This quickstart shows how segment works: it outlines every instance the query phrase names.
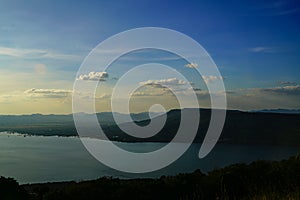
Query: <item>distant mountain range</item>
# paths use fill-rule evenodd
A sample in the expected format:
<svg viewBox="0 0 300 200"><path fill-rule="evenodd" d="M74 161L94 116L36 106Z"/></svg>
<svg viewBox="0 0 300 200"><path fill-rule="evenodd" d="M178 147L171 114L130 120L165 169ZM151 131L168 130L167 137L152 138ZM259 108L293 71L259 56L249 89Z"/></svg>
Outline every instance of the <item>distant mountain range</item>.
<svg viewBox="0 0 300 200"><path fill-rule="evenodd" d="M246 112L234 110L227 110L227 115L224 127L219 142L241 144L245 143L250 144L294 145L300 147L300 114L295 113L291 114L268 112L258 111L260 112ZM77 134L72 115L45 115L35 114L33 115L23 115L19 116L7 115L0 115L0 132L9 131L27 134L49 136L55 135L62 136L76 136ZM127 142L168 142L172 140L176 134L180 123L181 115L181 110L172 110L166 113L167 120L162 130L154 136L147 138L136 138L125 133L115 124L112 113L98 113L97 116L102 127L107 137L111 140ZM202 142L208 128L210 120L211 109L200 109L200 120L198 132L194 142ZM126 119L129 116L125 114L115 113L118 117L123 118L125 126L135 123L141 126L149 125L149 113L145 112L144 113L132 114L131 115L135 122L127 122ZM81 116L87 119L93 115L81 113ZM163 116L156 116L157 121Z"/></svg>
<svg viewBox="0 0 300 200"><path fill-rule="evenodd" d="M253 112L257 112L272 113L278 113L293 114L300 114L300 109L283 109L277 108L279 109L271 109L255 110L251 111Z"/></svg>

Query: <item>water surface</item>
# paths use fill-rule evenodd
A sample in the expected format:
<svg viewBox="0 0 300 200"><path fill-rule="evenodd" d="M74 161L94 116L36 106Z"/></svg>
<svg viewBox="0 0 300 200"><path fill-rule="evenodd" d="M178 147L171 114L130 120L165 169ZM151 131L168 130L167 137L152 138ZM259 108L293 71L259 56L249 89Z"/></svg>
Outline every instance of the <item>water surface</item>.
<svg viewBox="0 0 300 200"><path fill-rule="evenodd" d="M206 172L235 163L245 162L246 163L257 160L280 160L296 155L299 149L297 147L279 146L247 145L217 144L211 153L205 158L201 160L197 157L201 144L192 144L190 148L181 158L171 165L158 171L144 174L133 174L120 172L110 168L100 163L91 156L86 150L78 137L61 137L53 136L49 137L35 136L25 136L17 134L0 133L0 176L12 177L21 183L51 182L55 181L84 180L96 179L102 176L110 176L124 178L149 177L159 177L163 175L172 175L187 172L192 172L197 169L201 169L201 171ZM163 143L119 143L117 145L135 152L145 152L160 148L166 144Z"/></svg>

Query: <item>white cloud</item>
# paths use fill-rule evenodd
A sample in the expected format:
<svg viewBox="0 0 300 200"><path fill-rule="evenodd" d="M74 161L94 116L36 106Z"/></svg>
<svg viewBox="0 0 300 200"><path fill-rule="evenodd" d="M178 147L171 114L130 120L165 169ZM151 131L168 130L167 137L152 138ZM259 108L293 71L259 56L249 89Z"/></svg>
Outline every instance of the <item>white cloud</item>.
<svg viewBox="0 0 300 200"><path fill-rule="evenodd" d="M134 97L141 96L150 96L151 94L152 93L144 92L138 91L140 92L135 92L131 93L130 97L131 96L136 96Z"/></svg>
<svg viewBox="0 0 300 200"><path fill-rule="evenodd" d="M206 84L209 83L216 81L220 81L223 80L223 77L219 76L215 76L211 75L209 76L202 76L203 79Z"/></svg>
<svg viewBox="0 0 300 200"><path fill-rule="evenodd" d="M187 81L178 79L176 78L169 78L169 79L153 80L149 80L142 82L140 82L140 85L152 86L156 87L155 86L159 87L163 85L169 85L167 86L177 85L181 85L190 84Z"/></svg>
<svg viewBox="0 0 300 200"><path fill-rule="evenodd" d="M132 93L131 94L132 97L145 97L156 96L171 95L172 93L170 91L166 90L153 90L151 91L136 91Z"/></svg>
<svg viewBox="0 0 300 200"><path fill-rule="evenodd" d="M28 95L29 97L44 98L64 98L68 97L72 94L72 90L54 89L37 89L34 88L24 91L24 94Z"/></svg>
<svg viewBox="0 0 300 200"><path fill-rule="evenodd" d="M284 81L280 81L279 83L283 85L295 85L296 83L297 82Z"/></svg>
<svg viewBox="0 0 300 200"><path fill-rule="evenodd" d="M106 81L106 80L108 77L108 73L106 72L91 72L88 74L80 75L78 79L76 80L82 80L97 81Z"/></svg>
<svg viewBox="0 0 300 200"><path fill-rule="evenodd" d="M197 68L198 66L198 64L196 63L189 63L185 65L185 67L192 68Z"/></svg>
<svg viewBox="0 0 300 200"><path fill-rule="evenodd" d="M96 96L96 99L102 99L109 98L112 96L109 94L103 93L105 94L102 94L98 96Z"/></svg>

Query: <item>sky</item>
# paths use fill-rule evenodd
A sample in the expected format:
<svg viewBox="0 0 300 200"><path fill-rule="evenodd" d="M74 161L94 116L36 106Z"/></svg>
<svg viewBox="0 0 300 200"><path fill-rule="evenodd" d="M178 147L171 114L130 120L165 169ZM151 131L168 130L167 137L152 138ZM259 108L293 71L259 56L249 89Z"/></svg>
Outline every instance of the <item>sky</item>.
<svg viewBox="0 0 300 200"><path fill-rule="evenodd" d="M40 113L45 114L72 113L72 98L74 81L78 80L87 83L100 79L100 86L96 93L96 108L98 112L111 110L111 94L114 87L126 71L139 64L156 62L173 67L186 77L186 81L181 77L170 74L163 76L161 72L147 76L143 80L138 76L132 78L141 86L132 97L130 106L131 112L140 112L148 110L154 102L164 105L166 110L178 107L178 101L170 90L156 86L163 83L179 92L181 87L186 83L191 83L199 102L199 107L210 107L210 100L205 83L223 80L226 90L228 109L248 110L282 108L291 109L300 109L300 5L299 1L175 1L159 1L153 0L136 1L132 0L116 1L69 1L47 0L43 1L33 0L22 1L8 0L0 0L0 114L23 114ZM105 73L99 65L99 70L92 70L83 74L76 74L87 55L101 42L114 35L127 30L142 27L162 27L178 31L192 38L204 47L214 61L220 72L221 76L207 76L198 77L195 68L202 68L198 63L190 63L169 53L155 50L143 50L127 54L109 67ZM90 98L91 94L84 94L82 98ZM103 56L109 56L107 51Z"/></svg>

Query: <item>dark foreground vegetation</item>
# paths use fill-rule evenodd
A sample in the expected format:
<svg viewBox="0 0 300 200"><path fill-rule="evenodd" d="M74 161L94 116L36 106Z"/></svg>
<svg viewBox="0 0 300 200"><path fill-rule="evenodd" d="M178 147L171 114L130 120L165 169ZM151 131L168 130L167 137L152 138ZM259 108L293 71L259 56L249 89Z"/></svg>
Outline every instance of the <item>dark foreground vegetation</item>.
<svg viewBox="0 0 300 200"><path fill-rule="evenodd" d="M0 177L0 200L24 200L28 199L37 200L75 200L114 199L197 199L300 199L300 154L287 160L277 161L257 161L248 165L244 164L236 164L204 174L198 170L189 174L181 174L174 176L166 176L156 179L132 179L128 180L106 177L91 181L51 183L25 185L19 186L17 182L12 179Z"/></svg>

